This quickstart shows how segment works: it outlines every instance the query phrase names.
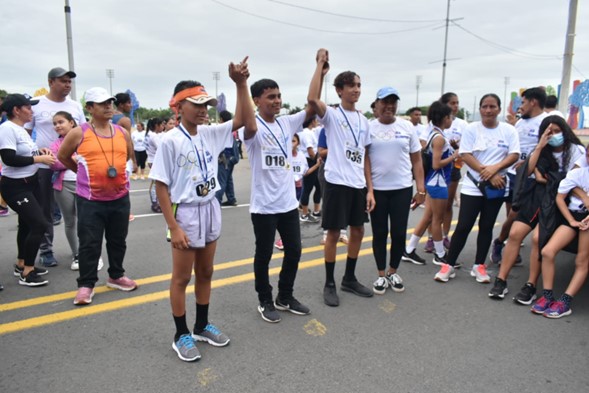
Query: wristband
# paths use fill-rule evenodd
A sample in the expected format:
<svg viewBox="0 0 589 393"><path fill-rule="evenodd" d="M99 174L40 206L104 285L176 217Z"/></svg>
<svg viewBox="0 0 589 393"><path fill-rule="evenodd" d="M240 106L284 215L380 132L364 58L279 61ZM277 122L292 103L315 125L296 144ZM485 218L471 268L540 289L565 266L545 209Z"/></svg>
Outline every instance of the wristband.
<svg viewBox="0 0 589 393"><path fill-rule="evenodd" d="M420 191L417 192L418 194L419 195L425 196L426 194L426 192L418 192Z"/></svg>

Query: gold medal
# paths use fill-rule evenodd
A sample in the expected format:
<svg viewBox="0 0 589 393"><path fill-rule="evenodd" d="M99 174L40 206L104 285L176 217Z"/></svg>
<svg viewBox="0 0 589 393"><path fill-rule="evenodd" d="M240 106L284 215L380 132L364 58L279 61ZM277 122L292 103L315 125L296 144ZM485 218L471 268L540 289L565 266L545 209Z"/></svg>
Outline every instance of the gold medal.
<svg viewBox="0 0 589 393"><path fill-rule="evenodd" d="M202 191L202 195L205 196L207 196L209 192L209 188L207 187L203 187Z"/></svg>
<svg viewBox="0 0 589 393"><path fill-rule="evenodd" d="M286 169L289 170L291 169L289 168L291 168L289 163L287 162L285 166Z"/></svg>

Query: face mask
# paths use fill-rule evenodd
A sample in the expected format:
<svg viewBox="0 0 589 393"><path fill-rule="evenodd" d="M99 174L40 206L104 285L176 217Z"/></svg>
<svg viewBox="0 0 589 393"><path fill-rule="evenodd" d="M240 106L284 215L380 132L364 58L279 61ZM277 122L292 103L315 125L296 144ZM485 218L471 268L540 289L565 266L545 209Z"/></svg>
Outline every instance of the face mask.
<svg viewBox="0 0 589 393"><path fill-rule="evenodd" d="M563 145L564 141L564 135L561 133L557 133L559 134L552 135L550 139L548 140L548 144L553 147L558 147Z"/></svg>

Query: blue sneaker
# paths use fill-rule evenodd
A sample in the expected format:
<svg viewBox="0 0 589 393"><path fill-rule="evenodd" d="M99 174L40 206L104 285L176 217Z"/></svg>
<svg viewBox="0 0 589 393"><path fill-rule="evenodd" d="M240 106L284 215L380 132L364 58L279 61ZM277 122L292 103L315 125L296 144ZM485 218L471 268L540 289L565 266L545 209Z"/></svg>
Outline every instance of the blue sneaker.
<svg viewBox="0 0 589 393"><path fill-rule="evenodd" d="M51 251L44 253L40 254L39 260L39 264L44 267L54 267L58 265L58 261L55 258L52 251Z"/></svg>
<svg viewBox="0 0 589 393"><path fill-rule="evenodd" d="M208 323L204 329L198 333L195 331L191 338L197 341L204 341L214 346L221 347L228 345L230 341L229 337L225 334L220 331L214 324Z"/></svg>
<svg viewBox="0 0 589 393"><path fill-rule="evenodd" d="M546 297L542 296L535 302L530 311L536 314L543 315L545 311L549 309L553 300L548 300Z"/></svg>
<svg viewBox="0 0 589 393"><path fill-rule="evenodd" d="M200 352L199 352L190 333L181 335L179 339L173 343L173 348L176 353L181 360L188 362L195 361L201 358Z"/></svg>
<svg viewBox="0 0 589 393"><path fill-rule="evenodd" d="M572 314L572 309L568 306L562 301L553 301L550 305L544 312L542 316L553 319L557 319Z"/></svg>

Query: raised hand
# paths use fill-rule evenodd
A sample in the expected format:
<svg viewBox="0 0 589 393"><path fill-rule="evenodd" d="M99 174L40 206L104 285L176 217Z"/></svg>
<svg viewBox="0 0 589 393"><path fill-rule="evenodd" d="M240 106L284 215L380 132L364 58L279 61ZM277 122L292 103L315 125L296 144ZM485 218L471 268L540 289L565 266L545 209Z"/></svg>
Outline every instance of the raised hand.
<svg viewBox="0 0 589 393"><path fill-rule="evenodd" d="M229 75L232 80L236 83L246 81L250 75L247 62L249 57L250 56L246 56L240 63L236 64L232 62L230 63L228 68L229 70Z"/></svg>
<svg viewBox="0 0 589 393"><path fill-rule="evenodd" d="M324 76L328 72L330 68L329 63L329 54L327 50L323 48L322 48L320 49L319 49L316 56L316 60L318 64L323 64L322 69L322 73Z"/></svg>

